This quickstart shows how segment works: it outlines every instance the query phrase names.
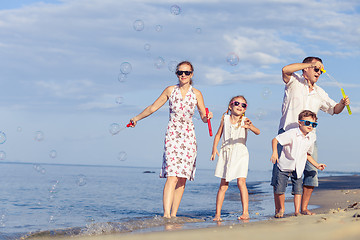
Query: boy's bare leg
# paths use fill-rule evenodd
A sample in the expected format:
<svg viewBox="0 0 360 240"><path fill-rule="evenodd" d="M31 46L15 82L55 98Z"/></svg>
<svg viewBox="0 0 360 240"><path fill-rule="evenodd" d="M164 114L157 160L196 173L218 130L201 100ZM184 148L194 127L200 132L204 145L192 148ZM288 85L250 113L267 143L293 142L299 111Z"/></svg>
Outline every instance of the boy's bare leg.
<svg viewBox="0 0 360 240"><path fill-rule="evenodd" d="M170 215L171 207L173 203L175 188L177 184L178 180L178 178L173 176L168 176L163 190L163 207L164 213L163 217L165 218L169 218L171 217Z"/></svg>
<svg viewBox="0 0 360 240"><path fill-rule="evenodd" d="M295 194L294 197L294 204L295 212L295 216L299 216L300 214L300 208L302 199L302 195L300 194Z"/></svg>
<svg viewBox="0 0 360 240"><path fill-rule="evenodd" d="M175 188L173 201L172 204L171 213L171 217L176 217L179 206L185 189L186 181L188 179L184 178L178 178L177 184Z"/></svg>
<svg viewBox="0 0 360 240"><path fill-rule="evenodd" d="M279 206L279 210L275 215L276 218L282 218L284 214L285 210L285 194L278 194L274 193L275 202L278 202Z"/></svg>
<svg viewBox="0 0 360 240"><path fill-rule="evenodd" d="M308 211L308 206L312 193L314 189L314 187L310 186L303 186L303 194L301 204L301 213L305 215L315 215L315 213L314 213L309 210Z"/></svg>
<svg viewBox="0 0 360 240"><path fill-rule="evenodd" d="M240 220L248 220L249 218L248 204L249 200L247 187L246 184L246 178L238 178L237 181L238 189L239 187L241 197L242 205L243 212L241 216L237 218Z"/></svg>
<svg viewBox="0 0 360 240"><path fill-rule="evenodd" d="M216 201L216 214L213 220L214 221L221 221L221 211L225 195L226 191L227 191L229 182L225 182L227 181L225 179L221 179L220 185L218 191Z"/></svg>

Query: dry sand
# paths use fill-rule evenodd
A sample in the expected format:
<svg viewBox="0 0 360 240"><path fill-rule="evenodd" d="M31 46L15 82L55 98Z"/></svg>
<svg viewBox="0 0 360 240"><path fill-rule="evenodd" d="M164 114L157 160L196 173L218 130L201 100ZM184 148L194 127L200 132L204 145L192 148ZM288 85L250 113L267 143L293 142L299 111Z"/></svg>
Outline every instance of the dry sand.
<svg viewBox="0 0 360 240"><path fill-rule="evenodd" d="M201 239L212 240L228 240L233 239L248 240L263 240L288 239L292 240L297 239L336 240L340 239L353 240L360 240L360 176L356 175L352 176L329 177L320 179L320 187L315 189L314 193L311 199L311 204L321 206L313 211L318 214L311 216L291 216L280 219L272 219L265 221L214 227L202 229L186 230L177 230L139 234L116 234L92 236L74 236L70 239L89 240L113 240L117 239L128 240L156 240L160 239L183 240L197 240ZM38 239L67 239L70 237L56 237L46 238L35 238Z"/></svg>

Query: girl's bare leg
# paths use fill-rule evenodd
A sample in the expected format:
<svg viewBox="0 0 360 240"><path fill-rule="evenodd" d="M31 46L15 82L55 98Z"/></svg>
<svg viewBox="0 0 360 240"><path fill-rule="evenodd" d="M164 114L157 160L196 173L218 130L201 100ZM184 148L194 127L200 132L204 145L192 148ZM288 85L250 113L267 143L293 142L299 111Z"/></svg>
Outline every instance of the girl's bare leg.
<svg viewBox="0 0 360 240"><path fill-rule="evenodd" d="M176 217L179 206L183 195L186 183L187 178L183 178L177 177L178 180L175 189L174 196L172 204L171 213L171 217Z"/></svg>
<svg viewBox="0 0 360 240"><path fill-rule="evenodd" d="M245 220L249 219L249 214L248 207L249 201L248 192L246 184L246 178L238 178L237 181L238 189L239 187L241 197L242 205L243 212L241 216L237 218L240 220Z"/></svg>
<svg viewBox="0 0 360 240"><path fill-rule="evenodd" d="M216 214L213 220L214 221L221 221L221 211L225 195L226 191L227 191L229 182L225 182L227 181L225 179L221 179L221 180L219 188L217 195L216 202Z"/></svg>
<svg viewBox="0 0 360 240"><path fill-rule="evenodd" d="M166 218L170 218L171 216L170 214L171 208L173 204L175 188L177 184L178 180L178 178L173 176L168 176L163 190L163 207L164 213L163 217Z"/></svg>

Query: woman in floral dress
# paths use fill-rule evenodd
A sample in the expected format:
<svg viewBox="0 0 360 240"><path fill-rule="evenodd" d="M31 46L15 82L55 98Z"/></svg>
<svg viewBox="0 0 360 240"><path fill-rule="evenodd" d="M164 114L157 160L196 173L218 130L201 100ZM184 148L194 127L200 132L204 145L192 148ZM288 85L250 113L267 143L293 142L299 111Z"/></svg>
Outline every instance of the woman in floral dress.
<svg viewBox="0 0 360 240"><path fill-rule="evenodd" d="M177 212L180 204L187 180L194 180L196 165L196 158L197 150L195 133L192 118L196 105L198 109L202 120L205 124L208 118L212 118L211 112L206 116L205 107L203 97L200 91L192 87L193 67L190 62L184 61L177 65L176 74L179 80L178 85L169 86L165 89L157 100L138 115L130 120L133 128L138 121L152 114L165 104L169 99L169 121L165 138L165 148L162 167L160 177L167 178L164 188L163 195L164 218L176 217Z"/></svg>

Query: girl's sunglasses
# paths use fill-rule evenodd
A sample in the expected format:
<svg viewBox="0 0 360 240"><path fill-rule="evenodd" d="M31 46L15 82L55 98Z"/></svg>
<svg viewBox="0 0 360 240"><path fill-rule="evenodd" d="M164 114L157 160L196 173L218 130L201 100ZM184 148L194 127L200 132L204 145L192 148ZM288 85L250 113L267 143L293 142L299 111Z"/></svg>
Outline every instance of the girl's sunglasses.
<svg viewBox="0 0 360 240"><path fill-rule="evenodd" d="M316 128L318 125L318 123L309 121L307 120L298 120L305 123L303 124L306 126L310 126L310 125L314 128Z"/></svg>
<svg viewBox="0 0 360 240"><path fill-rule="evenodd" d="M237 106L241 105L240 106L245 109L247 108L247 104L245 103L241 103L237 101L233 101L229 104Z"/></svg>
<svg viewBox="0 0 360 240"><path fill-rule="evenodd" d="M184 72L186 76L188 76L193 72L191 71L176 71L176 74L179 76L183 75Z"/></svg>

